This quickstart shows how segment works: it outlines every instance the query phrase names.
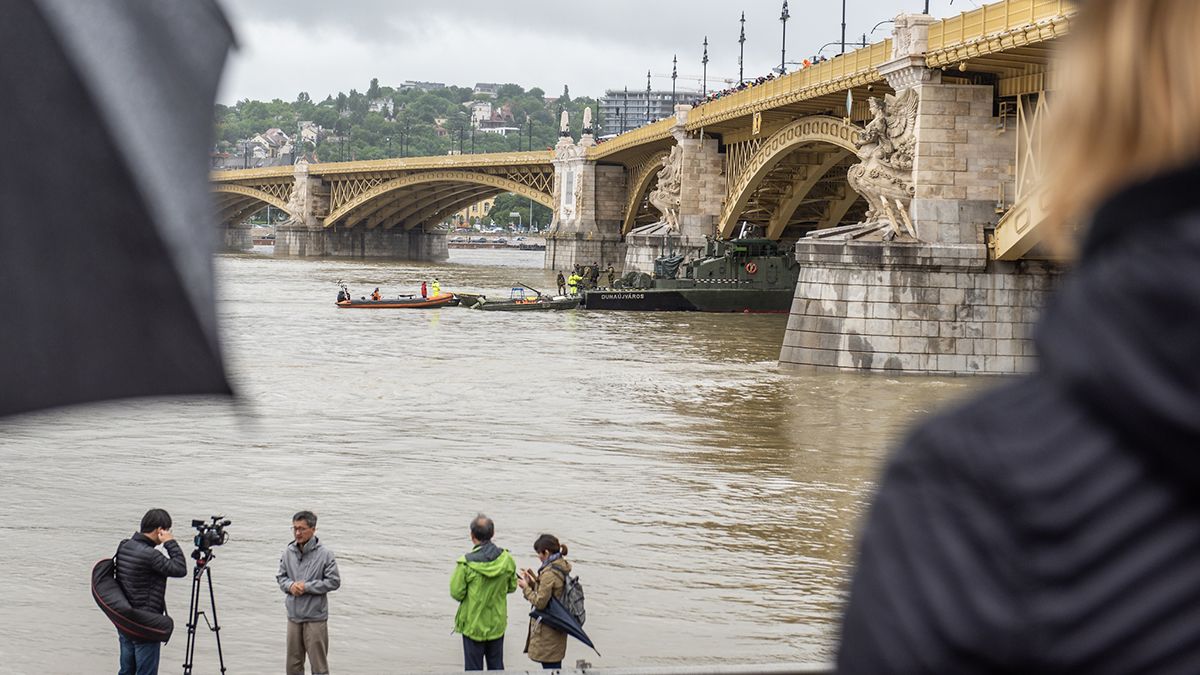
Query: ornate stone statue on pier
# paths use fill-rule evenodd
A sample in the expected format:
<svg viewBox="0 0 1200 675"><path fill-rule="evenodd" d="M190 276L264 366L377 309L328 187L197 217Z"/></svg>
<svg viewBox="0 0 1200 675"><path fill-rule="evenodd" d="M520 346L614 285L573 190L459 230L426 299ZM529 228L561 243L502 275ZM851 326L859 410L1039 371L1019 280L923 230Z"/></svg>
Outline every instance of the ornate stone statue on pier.
<svg viewBox="0 0 1200 675"><path fill-rule="evenodd" d="M569 137L570 133L569 116L568 112L565 110L561 112L560 121L560 137Z"/></svg>
<svg viewBox="0 0 1200 675"><path fill-rule="evenodd" d="M581 146L590 147L596 145L594 137L594 132L592 118L592 112L590 107L585 107L583 113L583 119L581 135L579 143Z"/></svg>
<svg viewBox="0 0 1200 675"><path fill-rule="evenodd" d="M289 214L288 225L307 225L305 216L307 211L307 206L309 187L306 177L308 166L307 160L302 157L294 164L294 170L298 174L286 205L286 210Z"/></svg>
<svg viewBox="0 0 1200 675"><path fill-rule="evenodd" d="M907 213L915 191L913 183L913 164L916 142L914 133L919 98L915 89L908 89L895 96L888 95L884 98L871 98L869 104L873 116L856 143L860 163L851 167L848 173L848 183L869 203L866 224L871 225L886 222L892 227L887 240L903 233L902 228L915 238L916 232Z"/></svg>
<svg viewBox="0 0 1200 675"><path fill-rule="evenodd" d="M671 231L679 231L678 217L681 201L680 193L681 187L682 153L679 145L674 145L671 150L670 154L662 160L663 166L657 174L657 187L648 194L649 203L662 213L662 220Z"/></svg>

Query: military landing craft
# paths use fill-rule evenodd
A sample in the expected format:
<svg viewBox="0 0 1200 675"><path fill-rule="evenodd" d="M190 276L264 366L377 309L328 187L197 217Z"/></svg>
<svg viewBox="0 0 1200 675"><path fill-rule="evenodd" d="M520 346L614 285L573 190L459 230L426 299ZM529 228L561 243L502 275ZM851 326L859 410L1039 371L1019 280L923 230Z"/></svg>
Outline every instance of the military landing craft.
<svg viewBox="0 0 1200 675"><path fill-rule="evenodd" d="M619 279L612 289L592 289L584 291L583 306L590 310L688 311L756 313L786 313L790 309L800 268L792 253L782 250L774 240L762 238L741 238L732 240L708 240L702 257L685 262L681 256L659 258L655 264L655 275L630 273Z"/></svg>

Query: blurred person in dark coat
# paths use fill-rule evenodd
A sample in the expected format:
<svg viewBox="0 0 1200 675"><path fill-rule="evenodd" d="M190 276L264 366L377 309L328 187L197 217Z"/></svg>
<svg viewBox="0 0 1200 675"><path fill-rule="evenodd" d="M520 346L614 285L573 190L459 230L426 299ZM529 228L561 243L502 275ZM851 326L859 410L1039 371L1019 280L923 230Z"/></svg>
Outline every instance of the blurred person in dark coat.
<svg viewBox="0 0 1200 675"><path fill-rule="evenodd" d="M1200 3L1195 0L1086 0L1065 42L1047 147L1051 149L1048 191L1057 220L1085 225L1075 268L1044 312L1035 334L1040 357L1038 371L920 426L890 460L863 531L838 653L838 673L1200 673L1200 143Z"/></svg>

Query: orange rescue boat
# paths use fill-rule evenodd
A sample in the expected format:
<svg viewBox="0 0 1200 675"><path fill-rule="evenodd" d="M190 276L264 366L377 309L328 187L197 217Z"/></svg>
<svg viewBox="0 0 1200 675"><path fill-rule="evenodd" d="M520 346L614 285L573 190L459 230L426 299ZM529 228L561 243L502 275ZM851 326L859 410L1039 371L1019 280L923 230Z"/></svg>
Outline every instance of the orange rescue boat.
<svg viewBox="0 0 1200 675"><path fill-rule="evenodd" d="M354 299L337 301L337 307L347 309L351 308L370 309L420 309L437 308L451 304L455 297L452 293L442 293L437 295L425 298L409 296L404 296L391 299L371 300L367 299L353 300Z"/></svg>

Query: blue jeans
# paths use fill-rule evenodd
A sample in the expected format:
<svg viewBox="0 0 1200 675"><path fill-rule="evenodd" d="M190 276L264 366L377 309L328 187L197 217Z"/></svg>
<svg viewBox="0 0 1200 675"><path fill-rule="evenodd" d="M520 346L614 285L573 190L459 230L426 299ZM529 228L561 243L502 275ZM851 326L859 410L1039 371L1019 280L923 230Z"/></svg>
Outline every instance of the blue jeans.
<svg viewBox="0 0 1200 675"><path fill-rule="evenodd" d="M120 649L120 666L119 675L157 675L159 663L161 645L158 641L150 642L134 641L119 633Z"/></svg>
<svg viewBox="0 0 1200 675"><path fill-rule="evenodd" d="M554 670L562 668L562 662L560 661L558 662L542 662L541 665L544 670Z"/></svg>

